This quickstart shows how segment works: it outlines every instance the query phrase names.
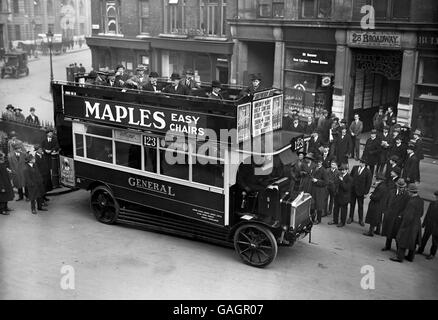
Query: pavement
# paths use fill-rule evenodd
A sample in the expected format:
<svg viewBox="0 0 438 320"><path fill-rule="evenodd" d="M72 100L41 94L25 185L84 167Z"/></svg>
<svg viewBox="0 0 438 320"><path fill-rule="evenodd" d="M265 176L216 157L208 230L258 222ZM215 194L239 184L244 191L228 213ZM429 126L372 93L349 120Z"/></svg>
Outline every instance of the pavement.
<svg viewBox="0 0 438 320"><path fill-rule="evenodd" d="M366 237L361 234L366 229L355 223L339 228L327 224L331 217L323 217L323 223L313 227L311 244L306 237L291 247L280 247L276 260L266 268L260 269L243 264L232 249L170 235L132 228L122 225L108 225L97 222L89 206L89 192L80 190L50 198L48 211L31 215L29 202L13 201L8 204L15 209L9 216L0 216L0 299L132 299L227 300L242 299L246 300L269 299L277 300L290 299L306 300L323 299L331 300L346 299L378 300L383 299L438 299L438 259L427 260L421 255L416 256L414 262L395 263L388 259L396 253L380 251L386 241L382 236ZM366 274L372 276L374 281L363 280ZM65 287L67 272L70 286ZM364 281L369 284L368 288L363 286ZM430 242L426 249L428 254Z"/></svg>

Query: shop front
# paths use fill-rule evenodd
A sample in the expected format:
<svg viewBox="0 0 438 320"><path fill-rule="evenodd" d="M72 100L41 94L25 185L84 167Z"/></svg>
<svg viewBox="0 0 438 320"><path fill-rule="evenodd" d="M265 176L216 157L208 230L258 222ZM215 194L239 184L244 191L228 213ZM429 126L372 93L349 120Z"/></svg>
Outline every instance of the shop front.
<svg viewBox="0 0 438 320"><path fill-rule="evenodd" d="M304 30L286 30L285 37L284 90L284 98L285 112L288 113L294 109L298 109L301 120L305 120L309 116L316 118L320 116L323 110L327 110L330 115L332 107L333 86L335 72L336 44L334 34L335 30L318 30L301 28Z"/></svg>
<svg viewBox="0 0 438 320"><path fill-rule="evenodd" d="M434 156L438 156L438 72L438 52L437 48L438 44L438 38L437 33L419 33L417 42L418 50L418 65L415 86L415 92L412 121L411 125L413 130L418 129L421 131L424 144L425 153Z"/></svg>

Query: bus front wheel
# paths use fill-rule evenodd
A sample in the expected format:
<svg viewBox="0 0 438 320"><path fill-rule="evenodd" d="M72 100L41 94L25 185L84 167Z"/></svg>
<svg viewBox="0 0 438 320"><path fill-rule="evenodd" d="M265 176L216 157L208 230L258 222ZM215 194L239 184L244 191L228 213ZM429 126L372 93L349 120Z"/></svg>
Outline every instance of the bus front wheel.
<svg viewBox="0 0 438 320"><path fill-rule="evenodd" d="M271 263L276 257L278 250L276 239L270 230L262 225L254 224L244 224L237 229L234 235L234 246L237 253L244 263L257 267L264 267Z"/></svg>
<svg viewBox="0 0 438 320"><path fill-rule="evenodd" d="M97 220L100 222L107 224L111 224L115 223L119 213L120 208L118 202L114 197L112 193L107 187L103 186L98 186L92 190L91 195L91 207Z"/></svg>

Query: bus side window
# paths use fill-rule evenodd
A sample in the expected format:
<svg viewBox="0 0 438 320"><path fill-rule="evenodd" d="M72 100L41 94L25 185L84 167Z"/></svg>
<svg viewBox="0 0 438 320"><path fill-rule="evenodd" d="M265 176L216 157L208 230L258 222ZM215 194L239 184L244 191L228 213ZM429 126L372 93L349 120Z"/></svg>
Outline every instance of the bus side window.
<svg viewBox="0 0 438 320"><path fill-rule="evenodd" d="M189 169L188 154L184 153L178 153L175 151L164 150L160 150L160 165L161 171L160 173L164 175L186 180L189 180ZM166 158L166 153L168 153L169 159L177 159L176 163L169 163Z"/></svg>
<svg viewBox="0 0 438 320"><path fill-rule="evenodd" d="M83 135L79 134L75 134L76 148L76 155L82 157L84 156L84 150L83 139Z"/></svg>
<svg viewBox="0 0 438 320"><path fill-rule="evenodd" d="M141 169L141 145L135 145L127 143L117 141L115 142L116 152L116 164L136 169Z"/></svg>
<svg viewBox="0 0 438 320"><path fill-rule="evenodd" d="M102 161L109 163L113 163L112 140L103 139L94 137L86 136L87 158Z"/></svg>
<svg viewBox="0 0 438 320"><path fill-rule="evenodd" d="M223 188L224 182L224 164L218 160L214 159L214 160L203 158L197 156L193 157L192 174L192 181L195 182L217 187Z"/></svg>
<svg viewBox="0 0 438 320"><path fill-rule="evenodd" d="M144 149L144 170L150 172L157 173L157 148L155 147L149 147L145 146Z"/></svg>

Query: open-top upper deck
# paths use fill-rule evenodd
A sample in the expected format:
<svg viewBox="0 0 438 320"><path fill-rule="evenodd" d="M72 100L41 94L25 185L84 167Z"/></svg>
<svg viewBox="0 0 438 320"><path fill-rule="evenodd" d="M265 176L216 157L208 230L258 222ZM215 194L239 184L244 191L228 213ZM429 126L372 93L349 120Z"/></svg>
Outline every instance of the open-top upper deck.
<svg viewBox="0 0 438 320"><path fill-rule="evenodd" d="M272 151L280 150L289 144L295 144L291 140L301 135L292 133L281 133L283 113L283 95L280 89L271 88L249 95L241 95L243 87L231 86L224 86L227 99L218 100L198 95L182 95L105 86L98 86L75 82L63 82L57 81L52 83L55 119L59 122L68 119L73 119L124 128L140 130L162 135L170 133L177 135L189 136L201 140L215 140L221 143L242 145L246 142L264 140L266 134L273 132L275 145ZM201 90L209 90L205 85Z"/></svg>

